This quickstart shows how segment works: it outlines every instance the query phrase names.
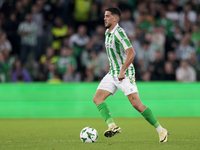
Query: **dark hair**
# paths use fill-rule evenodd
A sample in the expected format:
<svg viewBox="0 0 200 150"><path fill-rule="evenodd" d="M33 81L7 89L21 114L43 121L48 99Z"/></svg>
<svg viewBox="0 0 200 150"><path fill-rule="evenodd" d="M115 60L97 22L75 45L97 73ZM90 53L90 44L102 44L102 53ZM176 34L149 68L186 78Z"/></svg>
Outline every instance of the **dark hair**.
<svg viewBox="0 0 200 150"><path fill-rule="evenodd" d="M110 7L110 8L105 9L105 11L110 11L112 15L118 15L120 19L121 15L121 12L119 8L114 7Z"/></svg>

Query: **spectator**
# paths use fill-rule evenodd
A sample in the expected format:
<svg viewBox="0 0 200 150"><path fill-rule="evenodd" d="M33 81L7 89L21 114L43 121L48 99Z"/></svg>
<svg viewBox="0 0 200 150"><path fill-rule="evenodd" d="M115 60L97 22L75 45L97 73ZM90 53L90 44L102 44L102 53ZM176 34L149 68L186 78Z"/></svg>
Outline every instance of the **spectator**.
<svg viewBox="0 0 200 150"><path fill-rule="evenodd" d="M9 50L8 49L4 49L3 53L2 51L4 57L4 61L7 63L10 68L12 68L12 66L15 60L15 57L11 55L10 54Z"/></svg>
<svg viewBox="0 0 200 150"><path fill-rule="evenodd" d="M65 23L68 24L71 22L71 16L70 9L70 5L71 1L61 0L59 1L62 1L63 5L62 18L63 18ZM69 15L66 15L67 14Z"/></svg>
<svg viewBox="0 0 200 150"><path fill-rule="evenodd" d="M170 19L166 17L166 12L167 12L165 8L163 7L164 8L160 9L159 14L160 12L160 16L157 20L156 18L156 24L157 26L161 26L165 27L166 31L166 36L169 37L173 36L174 29L174 25L173 20Z"/></svg>
<svg viewBox="0 0 200 150"><path fill-rule="evenodd" d="M7 38L7 34L5 32L1 32L3 33L0 33L0 52L4 51L6 48L10 53L12 50L12 46L10 42Z"/></svg>
<svg viewBox="0 0 200 150"><path fill-rule="evenodd" d="M178 0L170 0L170 2L174 7L175 11L179 13L181 12L183 8L181 2L184 2L185 0L180 1ZM186 0L186 1L187 1L188 0Z"/></svg>
<svg viewBox="0 0 200 150"><path fill-rule="evenodd" d="M45 54L41 56L40 60L39 69L39 81L47 81L48 77L48 73L49 71L48 67L50 63L56 63L58 58L57 57L56 55L55 57L55 51L52 47L48 47L46 50L46 53Z"/></svg>
<svg viewBox="0 0 200 150"><path fill-rule="evenodd" d="M93 50L90 54L91 59L88 63L86 67L86 79L85 77L84 81L89 82L94 81L94 77L95 79L94 74L93 72L95 67L98 63L97 59L98 61L98 53L94 51Z"/></svg>
<svg viewBox="0 0 200 150"><path fill-rule="evenodd" d="M10 13L14 8L15 0L8 0L4 2L2 6L1 11L4 13L6 18L9 17Z"/></svg>
<svg viewBox="0 0 200 150"><path fill-rule="evenodd" d="M9 76L9 72L11 68L10 67L6 61L4 56L2 52L0 52L0 82L9 82L10 80Z"/></svg>
<svg viewBox="0 0 200 150"><path fill-rule="evenodd" d="M62 80L60 78L60 74L56 69L53 73L53 77L46 82L49 84L58 84L62 83Z"/></svg>
<svg viewBox="0 0 200 150"><path fill-rule="evenodd" d="M166 40L165 35L165 29L163 27L159 26L155 26L153 31L152 34L152 43L156 43L160 47L163 49L164 49L164 45Z"/></svg>
<svg viewBox="0 0 200 150"><path fill-rule="evenodd" d="M138 55L139 51L141 48L140 42L137 40L135 36L136 36L134 32L129 32L127 33L131 43L135 52L136 52L136 56L135 56L134 60L138 61Z"/></svg>
<svg viewBox="0 0 200 150"><path fill-rule="evenodd" d="M105 36L105 29L102 25L98 25L96 28L96 31L94 35L92 35L90 41L87 43L86 48L87 49L93 50L99 53L102 52L105 45L105 40L104 42L105 38L104 40Z"/></svg>
<svg viewBox="0 0 200 150"><path fill-rule="evenodd" d="M119 24L125 31L127 33L134 32L134 26L135 26L133 21L131 19L131 11L128 9L124 10L123 10L121 14L121 18Z"/></svg>
<svg viewBox="0 0 200 150"><path fill-rule="evenodd" d="M168 8L166 15L167 18L173 20L174 23L176 24L177 23L179 19L179 15L177 11L175 10L175 6L174 5L170 3L169 5L168 3L167 10Z"/></svg>
<svg viewBox="0 0 200 150"><path fill-rule="evenodd" d="M95 31L97 36L98 36L99 42L103 42L104 44L105 40L104 42L105 38L105 27L103 25L99 25L97 26Z"/></svg>
<svg viewBox="0 0 200 150"><path fill-rule="evenodd" d="M150 16L147 8L145 8L140 12L139 16L136 21L137 25L145 32L151 32L153 30L153 26L155 23L155 22L154 18Z"/></svg>
<svg viewBox="0 0 200 150"><path fill-rule="evenodd" d="M89 22L89 17L92 4L92 0L83 0L85 1L79 0L75 0L74 7L74 19L76 24L74 25L77 27L81 25L82 24L87 25L88 20Z"/></svg>
<svg viewBox="0 0 200 150"><path fill-rule="evenodd" d="M138 19L140 14L142 14L143 10L146 9L147 5L146 7L146 3L138 3L137 8L134 13L133 16L133 20L137 20Z"/></svg>
<svg viewBox="0 0 200 150"><path fill-rule="evenodd" d="M190 19L186 16L188 15L186 13L184 16L184 23L179 25L184 31L184 32L188 33L186 32L191 32L192 28L192 22L188 20Z"/></svg>
<svg viewBox="0 0 200 150"><path fill-rule="evenodd" d="M93 2L91 6L90 16L89 14L90 18L89 16L89 26L90 32L92 29L92 33L95 32L96 27L99 25L100 21L100 12L99 7L97 3L98 2Z"/></svg>
<svg viewBox="0 0 200 150"><path fill-rule="evenodd" d="M149 68L149 70L151 71L152 77L151 75L151 80L162 80L162 75L164 72L164 64L163 55L160 51L156 51L155 54L155 59L154 61L150 63Z"/></svg>
<svg viewBox="0 0 200 150"><path fill-rule="evenodd" d="M23 5L23 2L21 1L17 1L15 5L15 12L14 13L16 14L16 18L19 22L19 23L23 21L26 13L25 12Z"/></svg>
<svg viewBox="0 0 200 150"><path fill-rule="evenodd" d="M176 50L178 48L180 41L183 37L184 36L182 31L180 27L176 26L178 27L175 27L174 33L172 37L168 38L170 37L167 38L165 45L166 53L165 54L169 53L167 52L169 51Z"/></svg>
<svg viewBox="0 0 200 150"><path fill-rule="evenodd" d="M41 13L39 8L38 5L33 5L31 9L33 22L37 25L37 47L36 47L38 50L39 56L37 57L40 57L42 53L42 47L43 33L44 33L43 28L43 23L44 25L43 20L44 20L43 17L42 13Z"/></svg>
<svg viewBox="0 0 200 150"><path fill-rule="evenodd" d="M200 3L196 0L186 0L180 1L176 0L164 1L146 0L142 1L122 0L118 1L108 0L77 0L73 1L67 0L5 0L0 3L0 17L0 49L4 57L4 61L8 68L12 66L14 58L18 55L22 62L34 81L47 81L48 77L52 78L56 68L57 56L61 55L59 50L63 47L69 47L75 50L71 56L76 58L77 65L76 71L70 66L63 74L62 78L65 82L85 80L89 81L100 80L103 73L106 69L103 64L107 62L104 58L105 52L105 34L104 19L105 8L112 7L118 7L122 10L121 19L119 25L124 27L137 54L134 60L137 80L159 80L163 79L170 80L174 78L172 72L179 67L179 60L185 59L189 60L189 64L193 67L197 73L197 81L199 75L198 68L200 61L199 31L200 17L199 11ZM155 57L157 50L161 52L163 61L168 60L163 65L163 73L155 75L155 73L151 72L151 68L156 68L158 63ZM20 72L17 80L22 81L24 75ZM30 11L32 16L32 22L30 18ZM35 31L30 31L30 29L35 28ZM0 65L0 73L3 67ZM43 51L48 49L46 53ZM49 48L50 45L54 48ZM158 79L155 78L157 75Z"/></svg>
<svg viewBox="0 0 200 150"><path fill-rule="evenodd" d="M151 17L152 16L154 19L157 19L158 15L158 9L160 9L156 3L155 2L153 3L149 1L149 5L148 3L147 5L149 9L149 13Z"/></svg>
<svg viewBox="0 0 200 150"><path fill-rule="evenodd" d="M197 60L197 57L195 53L192 53L190 56L189 63L195 70L196 72L198 82L199 80L200 82L200 64Z"/></svg>
<svg viewBox="0 0 200 150"><path fill-rule="evenodd" d="M161 46L163 40L165 40L162 34L161 35L162 39L161 37L161 40L155 41L155 35L150 33L147 33L145 36L146 41L148 41L150 43L149 48L149 53L150 53L149 57L150 61L154 61L155 59L155 52L157 51L161 51L159 52L164 53L164 48L165 47ZM158 35L159 36L160 36L159 32Z"/></svg>
<svg viewBox="0 0 200 150"><path fill-rule="evenodd" d="M32 82L31 76L29 75L28 71L24 68L23 67L21 61L18 59L16 59L13 65L12 72L11 71L11 76L12 82L20 82L18 81L22 82L20 81L27 82Z"/></svg>
<svg viewBox="0 0 200 150"><path fill-rule="evenodd" d="M187 59L187 61L190 57L191 53L195 53L195 49L191 46L189 45L191 36L188 32L186 35L185 33L185 35L181 41L180 45L179 46L176 50L176 55L177 59Z"/></svg>
<svg viewBox="0 0 200 150"><path fill-rule="evenodd" d="M44 64L46 60L48 60L52 63L55 63L57 60L57 56L55 56L55 51L52 47L48 47L46 50L46 53L45 54L41 56L40 61L41 64Z"/></svg>
<svg viewBox="0 0 200 150"><path fill-rule="evenodd" d="M66 36L63 40L62 44L62 48L64 45L64 47L68 47L69 43L69 36Z"/></svg>
<svg viewBox="0 0 200 150"><path fill-rule="evenodd" d="M173 69L176 70L179 66L179 62L176 57L175 53L173 51L169 51L167 54L167 61L171 62L173 65Z"/></svg>
<svg viewBox="0 0 200 150"><path fill-rule="evenodd" d="M141 28L138 26L136 26L135 29L135 36L136 40L138 40L142 46L142 43L146 42L145 41L145 32L143 32Z"/></svg>
<svg viewBox="0 0 200 150"><path fill-rule="evenodd" d="M87 34L87 27L83 25L82 25L78 27L78 32L72 35L69 40L69 47L74 49L74 51L77 61L78 66L78 70L82 70L80 61L81 57L80 59L82 53L85 48L86 44L88 43L90 38L89 37Z"/></svg>
<svg viewBox="0 0 200 150"><path fill-rule="evenodd" d="M150 81L151 79L151 72L149 71L145 71L142 76L142 80L146 82Z"/></svg>
<svg viewBox="0 0 200 150"><path fill-rule="evenodd" d="M25 14L30 13L31 9L31 5L32 3L31 2L33 1L29 0L21 0L22 2L23 7L25 12Z"/></svg>
<svg viewBox="0 0 200 150"><path fill-rule="evenodd" d="M100 81L105 74L109 71L109 63L107 57L107 55L105 51L103 52L98 53L95 51L91 51L90 56L91 59L89 60L87 65L86 68L86 76L85 81L89 82L92 81Z"/></svg>
<svg viewBox="0 0 200 150"><path fill-rule="evenodd" d="M62 16L62 18L65 17L61 15L63 15L64 8L64 4L65 0L57 0L55 1L51 1L51 2L54 6L55 10L54 14L56 15L54 16Z"/></svg>
<svg viewBox="0 0 200 150"><path fill-rule="evenodd" d="M68 27L67 37L71 37L75 32L73 27L71 26Z"/></svg>
<svg viewBox="0 0 200 150"><path fill-rule="evenodd" d="M175 71L173 67L173 65L170 61L166 61L164 65L164 71L163 78L162 79L166 81L175 81L176 80L175 75Z"/></svg>
<svg viewBox="0 0 200 150"><path fill-rule="evenodd" d="M196 80L196 73L194 69L195 68L193 68L189 65L187 60L181 60L180 65L180 66L181 67L177 68L176 73L176 80L179 82L195 82Z"/></svg>
<svg viewBox="0 0 200 150"><path fill-rule="evenodd" d="M141 73L146 71L148 70L151 59L149 58L153 57L150 55L152 55L150 47L150 43L147 41L145 41L142 45L141 49L138 54L138 62L140 67Z"/></svg>
<svg viewBox="0 0 200 150"><path fill-rule="evenodd" d="M178 26L176 28L175 26L174 36L174 40L176 40L177 42L181 42L180 41L183 37L184 36L183 33L182 29ZM173 48L175 48L174 46Z"/></svg>
<svg viewBox="0 0 200 150"><path fill-rule="evenodd" d="M198 0L191 0L192 7L194 11L198 14L200 13L200 4Z"/></svg>
<svg viewBox="0 0 200 150"><path fill-rule="evenodd" d="M197 19L197 15L195 11L193 10L192 9L192 4L189 2L187 2L184 6L184 11L182 11L179 15L179 21L180 25L183 24L184 24L185 20L186 16L190 22L195 23Z"/></svg>
<svg viewBox="0 0 200 150"><path fill-rule="evenodd" d="M98 35L96 34L94 35L93 35L88 43L87 42L86 49L87 49L95 51L98 53L102 52L105 44L104 43L102 40L99 39L102 38ZM84 51L83 52L84 54Z"/></svg>
<svg viewBox="0 0 200 150"><path fill-rule="evenodd" d="M56 51L57 56L59 54L58 50L61 48L62 42L62 41L67 34L68 30L68 26L64 24L63 19L60 17L56 17L55 20L55 27L54 25L51 31L53 38L52 46L57 52Z"/></svg>
<svg viewBox="0 0 200 150"><path fill-rule="evenodd" d="M61 54L58 58L57 63L56 61L56 66L58 70L61 75L68 74L73 74L75 72L77 65L77 64L75 57L71 54L73 54L73 50L67 47L62 47L61 50Z"/></svg>
<svg viewBox="0 0 200 150"><path fill-rule="evenodd" d="M18 32L21 37L21 43L20 58L23 64L26 62L27 57L30 52L34 52L36 60L39 60L39 53L36 48L37 42L37 26L36 24L32 22L32 18L30 13L27 13L25 17L25 21L20 23L19 25Z"/></svg>
<svg viewBox="0 0 200 150"><path fill-rule="evenodd" d="M78 32L72 35L69 41L69 45L70 47L75 49L75 55L78 56L79 56L84 49L86 44L89 42L89 36L87 34L87 27L83 25L81 25L80 27L79 25Z"/></svg>
<svg viewBox="0 0 200 150"><path fill-rule="evenodd" d="M56 68L56 64L54 63L49 62L47 63L48 67L47 65L48 69L48 71L47 76L48 80L53 79L54 73L57 69Z"/></svg>
<svg viewBox="0 0 200 150"><path fill-rule="evenodd" d="M17 32L18 26L20 22L19 21L17 18L16 13L14 12L12 12L9 17L6 21L4 25L5 26L4 28L7 34L7 36L9 40L11 43L12 47L15 47L12 50L12 54L19 54L20 50L19 51L20 47L20 38Z"/></svg>
<svg viewBox="0 0 200 150"><path fill-rule="evenodd" d="M35 4L39 7L40 13L41 11L44 17L44 27L48 27L48 26L52 21L53 23L53 20L55 16L55 6L51 1L47 0L36 0Z"/></svg>
<svg viewBox="0 0 200 150"><path fill-rule="evenodd" d="M1 26L3 26L3 22L1 18L0 20L0 33L4 31L3 27Z"/></svg>
<svg viewBox="0 0 200 150"><path fill-rule="evenodd" d="M72 66L69 66L66 72L63 76L63 81L66 82L80 82L81 81L81 77L80 73L79 73L75 71L74 70Z"/></svg>
<svg viewBox="0 0 200 150"><path fill-rule="evenodd" d="M192 29L191 39L194 44L194 48L195 47L198 60L200 63L200 33L199 26L197 24L193 24Z"/></svg>

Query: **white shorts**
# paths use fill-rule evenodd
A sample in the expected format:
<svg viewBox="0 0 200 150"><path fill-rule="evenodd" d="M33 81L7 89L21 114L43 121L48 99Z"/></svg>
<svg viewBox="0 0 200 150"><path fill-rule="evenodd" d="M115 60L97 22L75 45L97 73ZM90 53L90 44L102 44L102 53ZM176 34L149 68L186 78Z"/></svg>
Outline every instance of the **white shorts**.
<svg viewBox="0 0 200 150"><path fill-rule="evenodd" d="M121 81L119 81L117 77L114 77L109 74L107 74L101 81L97 89L100 89L108 91L114 95L118 88L119 89L126 95L130 95L129 94L138 92L137 87L135 83L135 77L127 77Z"/></svg>

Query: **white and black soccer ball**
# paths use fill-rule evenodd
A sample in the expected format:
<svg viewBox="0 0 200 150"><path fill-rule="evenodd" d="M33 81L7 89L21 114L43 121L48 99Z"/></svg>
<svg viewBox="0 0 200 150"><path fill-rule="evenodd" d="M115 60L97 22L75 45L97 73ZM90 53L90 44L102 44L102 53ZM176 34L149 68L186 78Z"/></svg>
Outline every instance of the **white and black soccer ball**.
<svg viewBox="0 0 200 150"><path fill-rule="evenodd" d="M86 127L82 129L80 133L80 138L83 143L92 143L96 142L98 138L98 134L97 130L91 127Z"/></svg>

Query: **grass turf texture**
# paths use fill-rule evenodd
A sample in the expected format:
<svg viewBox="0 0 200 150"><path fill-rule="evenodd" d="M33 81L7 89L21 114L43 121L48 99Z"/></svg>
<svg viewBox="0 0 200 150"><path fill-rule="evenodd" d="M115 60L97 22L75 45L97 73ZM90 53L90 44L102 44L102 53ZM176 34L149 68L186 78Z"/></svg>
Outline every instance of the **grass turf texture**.
<svg viewBox="0 0 200 150"><path fill-rule="evenodd" d="M200 148L200 127L199 129L200 122L200 118L158 118L160 123L169 130L169 139L167 143L158 143L158 135L155 129L151 126L142 118L114 118L116 124L122 128L122 133L111 138L107 138L102 135L107 128L107 124L101 118L61 119L0 119L0 150L88 150L92 149L99 150L129 150L133 149L138 150L148 150L152 149L161 150L196 150ZM87 126L93 127L98 130L99 137L96 143L82 143L79 137L80 132L82 128Z"/></svg>

